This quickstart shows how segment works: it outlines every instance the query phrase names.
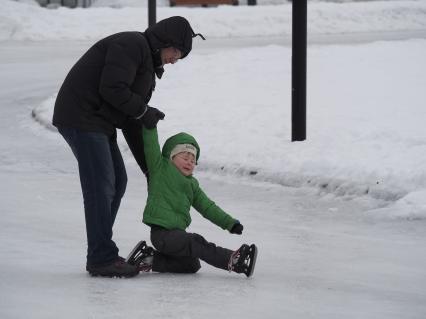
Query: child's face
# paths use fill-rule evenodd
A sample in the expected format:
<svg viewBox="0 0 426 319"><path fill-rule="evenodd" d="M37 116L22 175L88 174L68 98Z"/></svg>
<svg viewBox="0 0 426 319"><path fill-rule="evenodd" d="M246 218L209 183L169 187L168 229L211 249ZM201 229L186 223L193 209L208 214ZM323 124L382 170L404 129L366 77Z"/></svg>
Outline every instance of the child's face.
<svg viewBox="0 0 426 319"><path fill-rule="evenodd" d="M177 168L184 176L191 176L195 167L196 160L194 155L192 153L186 152L182 152L175 155L172 159L172 161Z"/></svg>

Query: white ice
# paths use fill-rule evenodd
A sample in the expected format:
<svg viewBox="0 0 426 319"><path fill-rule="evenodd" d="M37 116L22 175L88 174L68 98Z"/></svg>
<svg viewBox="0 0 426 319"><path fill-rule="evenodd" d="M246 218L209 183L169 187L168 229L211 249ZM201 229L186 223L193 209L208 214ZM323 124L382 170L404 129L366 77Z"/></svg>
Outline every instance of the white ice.
<svg viewBox="0 0 426 319"><path fill-rule="evenodd" d="M212 9L159 8L159 18L177 14L188 16L197 32L213 37L204 43L197 39L189 57L166 69L165 78L159 81L151 103L166 112L166 118L159 126L161 140L176 132L184 130L194 134L202 147L198 176L207 193L222 207L243 222L246 232L240 237L224 232L193 212L193 223L189 230L200 233L213 242L234 249L244 242L255 242L260 249L256 272L251 280L204 265L198 274L189 276L146 274L127 280L90 278L85 272L85 230L81 194L75 161L66 144L49 124L55 95L66 73L79 56L102 35L127 29L143 29L146 24L146 8L106 8L49 10L5 0L0 8L0 105L2 112L0 120L0 189L2 218L0 224L0 318L216 318L221 316L255 318L426 318L426 280L426 129L424 125L426 93L426 1L385 1L336 4L316 2L311 4L311 43L308 49L308 136L305 142L291 143L291 44L288 39L290 32L291 6L223 7ZM114 238L124 256L139 239L149 239L149 231L140 221L146 194L146 184L121 136L120 141L128 170L129 184L114 230Z"/></svg>

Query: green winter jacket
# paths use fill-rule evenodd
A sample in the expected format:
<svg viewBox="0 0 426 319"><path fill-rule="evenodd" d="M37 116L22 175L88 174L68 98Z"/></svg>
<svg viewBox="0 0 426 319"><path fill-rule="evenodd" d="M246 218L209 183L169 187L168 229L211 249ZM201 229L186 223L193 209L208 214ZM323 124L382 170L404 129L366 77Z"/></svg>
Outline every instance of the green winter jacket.
<svg viewBox="0 0 426 319"><path fill-rule="evenodd" d="M197 156L196 160L198 160L200 152L199 146L195 139L190 135L185 133L179 133L169 138L165 143L161 153L158 138L157 128L147 130L144 126L143 130L144 150L149 174L148 193L147 201L143 216L143 222L148 225L157 225L169 229L179 229L184 230L191 224L190 209L192 205L201 215L223 229L230 230L235 222L235 219L226 213L211 200L206 195L201 189L197 180L192 176L184 176L175 166L169 158L172 150L177 144L193 144L197 149Z"/></svg>

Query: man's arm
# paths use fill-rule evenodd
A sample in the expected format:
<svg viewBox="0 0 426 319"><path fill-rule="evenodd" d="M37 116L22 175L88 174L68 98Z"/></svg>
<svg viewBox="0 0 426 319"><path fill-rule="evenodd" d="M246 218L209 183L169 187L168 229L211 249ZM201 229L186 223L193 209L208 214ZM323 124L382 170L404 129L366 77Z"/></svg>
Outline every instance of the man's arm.
<svg viewBox="0 0 426 319"><path fill-rule="evenodd" d="M105 64L101 76L99 87L99 92L104 100L114 107L131 117L135 118L142 115L146 111L147 106L140 95L135 93L131 90L131 86L134 81L137 71L142 62L142 58L141 49L138 45L137 40L130 34L121 36L108 47L105 59Z"/></svg>

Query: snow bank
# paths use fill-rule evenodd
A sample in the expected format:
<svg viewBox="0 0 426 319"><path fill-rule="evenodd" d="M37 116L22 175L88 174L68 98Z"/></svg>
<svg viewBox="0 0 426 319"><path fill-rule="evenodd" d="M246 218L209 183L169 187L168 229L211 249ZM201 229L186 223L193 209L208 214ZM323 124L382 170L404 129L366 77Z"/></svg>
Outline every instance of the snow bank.
<svg viewBox="0 0 426 319"><path fill-rule="evenodd" d="M79 8L75 9L61 8L53 10L13 1L3 1L0 13L0 40L35 40L98 39L115 32L126 30L145 30L147 25L147 7L125 7L121 8L99 7L87 9ZM351 32L374 32L398 30L417 30L426 28L426 1L378 1L366 4L365 2L341 3L333 3L313 2L308 5L308 30L310 34L337 34ZM157 19L161 19L175 15L181 15L187 17L197 32L201 32L211 38L261 36L279 36L291 34L291 3L286 3L281 5L259 6L220 6L214 9L175 7L159 7L157 11Z"/></svg>
<svg viewBox="0 0 426 319"><path fill-rule="evenodd" d="M385 218L393 218L398 219L400 218L412 220L426 219L426 189L421 190L412 192L408 194L402 198L398 200L393 204L383 208L371 210L366 213L376 217Z"/></svg>
<svg viewBox="0 0 426 319"><path fill-rule="evenodd" d="M426 117L424 85L426 81L425 42L421 40L343 47L310 47L308 63L308 141L301 143L290 143L290 69L291 53L289 49L276 46L234 50L198 55L195 49L190 58L179 63L159 84L159 89L152 102L164 109L168 120L161 124L160 135L164 137L187 128L200 140L205 155L199 169L217 173L247 175L255 179L293 186L315 186L321 191L351 198L367 195L387 201L395 201L401 215L414 217L426 216L419 196L426 187L426 132L423 121ZM147 6L114 8L101 6L88 9L74 9L62 8L51 10L25 3L3 1L0 13L0 40L96 40L115 32L126 30L145 30L147 23ZM308 7L309 31L310 35L321 34L360 33L388 31L426 30L426 1L409 1L343 2L310 2ZM220 6L214 9L159 6L156 18L161 19L174 15L181 15L188 18L196 31L210 38L269 36L289 36L291 32L291 3L262 6ZM33 117L44 126L54 130L50 122L55 95L33 110ZM187 79L184 87L175 85L182 78ZM215 92L211 92L211 83L215 83ZM190 116L182 118L182 112ZM396 215L391 211L385 211L390 215Z"/></svg>
<svg viewBox="0 0 426 319"><path fill-rule="evenodd" d="M190 57L167 69L165 78L158 82L158 89L151 102L166 112L166 120L159 124L159 134L162 142L169 136L183 130L196 135L202 149L199 169L216 173L249 176L254 179L292 186L312 186L322 192L350 198L369 196L388 202L394 202L400 215L412 218L426 217L424 202L419 200L426 187L426 129L424 125L426 93L423 88L426 78L426 39L397 42L382 42L353 46L319 46L308 49L308 139L303 142L291 143L291 95L290 49L278 46L239 49L199 54L195 50ZM50 123L54 100L53 96L36 108L34 113L41 123ZM176 85L181 78L185 78L185 85ZM210 83L215 83L214 92ZM125 156L132 157L129 151Z"/></svg>

